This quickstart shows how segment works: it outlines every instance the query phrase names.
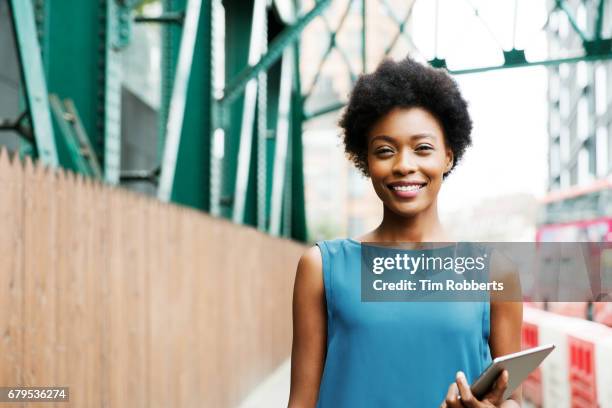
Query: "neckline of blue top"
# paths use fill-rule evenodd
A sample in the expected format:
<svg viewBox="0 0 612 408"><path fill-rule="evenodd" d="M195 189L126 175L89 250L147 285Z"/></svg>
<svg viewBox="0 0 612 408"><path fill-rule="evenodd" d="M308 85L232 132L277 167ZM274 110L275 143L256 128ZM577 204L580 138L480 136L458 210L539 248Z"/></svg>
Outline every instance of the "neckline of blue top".
<svg viewBox="0 0 612 408"><path fill-rule="evenodd" d="M377 244L377 242L364 242L358 241L352 238L346 238L347 241L357 245L368 244ZM465 243L461 241L459 241L453 245L445 246L446 247L434 248L437 249L444 249L456 247L456 244ZM380 242L384 244L401 243L401 241L399 242ZM421 248L424 249L433 249L431 248Z"/></svg>

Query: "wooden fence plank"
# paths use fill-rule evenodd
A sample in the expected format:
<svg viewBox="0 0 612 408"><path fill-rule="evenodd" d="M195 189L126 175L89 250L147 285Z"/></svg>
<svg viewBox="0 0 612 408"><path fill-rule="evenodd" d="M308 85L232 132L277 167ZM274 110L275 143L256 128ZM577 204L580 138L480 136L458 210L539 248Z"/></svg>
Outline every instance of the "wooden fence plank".
<svg viewBox="0 0 612 408"><path fill-rule="evenodd" d="M166 206L156 205L152 221L158 223L154 233L149 234L148 241L150 246L157 249L156 254L152 254L149 260L150 269L149 294L150 321L149 328L149 342L151 381L150 385L152 406L157 407L172 406L172 391L175 380L178 374L175 370L175 366L170 363L172 357L170 353L171 331L170 313L172 306L168 304L167 292L169 287L170 272L172 268L170 263L172 251L169 243L173 240L170 236L171 208Z"/></svg>
<svg viewBox="0 0 612 408"><path fill-rule="evenodd" d="M289 354L291 337L291 299L295 265L305 247L189 209L161 203L120 189L98 184L69 173L49 171L27 159L24 165L9 162L6 152L0 152L0 216L6 231L0 237L0 357L0 384L31 386L70 386L71 404L54 404L58 407L227 407L236 405L252 387Z"/></svg>
<svg viewBox="0 0 612 408"><path fill-rule="evenodd" d="M87 191L86 200L87 215L86 219L87 229L84 233L84 242L86 253L86 263L85 267L86 279L87 324L85 340L88 363L86 375L86 383L87 391L86 406L94 406L105 403L102 386L102 374L103 365L102 342L105 335L103 328L103 307L101 285L106 273L104 258L106 240L103 226L106 220L103 215L104 195L106 195L99 182L91 182Z"/></svg>
<svg viewBox="0 0 612 408"><path fill-rule="evenodd" d="M125 352L127 344L127 333L129 329L124 319L127 299L123 291L122 277L123 267L121 258L122 250L122 226L123 218L121 197L117 191L112 191L109 198L109 211L107 215L108 223L108 268L107 272L108 282L108 325L106 334L109 342L109 348L108 363L106 375L109 382L109 402L112 407L126 406L126 400L128 391L127 380L129 367L127 357Z"/></svg>
<svg viewBox="0 0 612 408"><path fill-rule="evenodd" d="M55 186L55 175L38 164L34 166L26 157L24 173L24 196L25 206L23 215L24 225L24 314L23 352L24 386L56 386L55 370L58 356L56 345L56 326L58 322L56 314L56 281L56 261L57 249L55 243L55 195L53 194Z"/></svg>
<svg viewBox="0 0 612 408"><path fill-rule="evenodd" d="M76 266L72 264L78 257L78 250L74 247L77 234L74 229L78 216L74 212L83 206L77 195L79 191L76 187L73 174L60 171L57 175L56 187L54 192L57 206L55 237L58 248L62 248L62 252L58 254L55 266L57 271L55 292L60 295L55 297L56 311L59 321L55 328L57 353L55 362L57 385L66 386L71 390L70 401L71 405L75 405L75 402L82 402L81 390L77 391L79 384L73 383L70 373L74 368L70 366L70 354L73 350L70 331L74 326L72 311L73 294L71 290L76 285L70 280L74 277Z"/></svg>
<svg viewBox="0 0 612 408"><path fill-rule="evenodd" d="M0 296L0 384L7 386L13 386L20 385L23 381L22 363L23 353L22 343L23 337L23 239L23 172L19 162L11 163L7 152L3 147L0 151L0 218L3 224L3 231L0 235Z"/></svg>

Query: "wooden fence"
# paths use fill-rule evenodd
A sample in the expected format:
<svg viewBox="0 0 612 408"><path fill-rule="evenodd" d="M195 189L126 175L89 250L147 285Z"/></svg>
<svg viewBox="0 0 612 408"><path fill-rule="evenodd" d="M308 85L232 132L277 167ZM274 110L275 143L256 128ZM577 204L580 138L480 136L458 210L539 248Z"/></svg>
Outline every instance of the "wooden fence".
<svg viewBox="0 0 612 408"><path fill-rule="evenodd" d="M54 171L9 157L4 149L0 154L0 261L0 386L68 386L71 402L57 407L232 407L290 353L292 288L295 268L304 246L178 206L163 204L150 198L100 184L60 170Z"/></svg>

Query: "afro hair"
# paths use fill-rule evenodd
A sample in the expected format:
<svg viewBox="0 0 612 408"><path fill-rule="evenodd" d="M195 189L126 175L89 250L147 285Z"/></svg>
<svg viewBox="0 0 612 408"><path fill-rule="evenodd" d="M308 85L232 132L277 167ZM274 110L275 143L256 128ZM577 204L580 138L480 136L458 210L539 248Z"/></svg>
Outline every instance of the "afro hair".
<svg viewBox="0 0 612 408"><path fill-rule="evenodd" d="M361 75L355 85L339 123L341 127L346 154L365 177L369 176L367 157L367 134L377 121L395 108L406 108L419 107L425 109L438 119L442 125L445 135L445 141L452 151L454 157L453 166L444 176L448 175L457 164L471 142L472 121L468 112L467 103L463 98L456 83L445 70L421 64L408 57L400 61L384 60L373 73Z"/></svg>

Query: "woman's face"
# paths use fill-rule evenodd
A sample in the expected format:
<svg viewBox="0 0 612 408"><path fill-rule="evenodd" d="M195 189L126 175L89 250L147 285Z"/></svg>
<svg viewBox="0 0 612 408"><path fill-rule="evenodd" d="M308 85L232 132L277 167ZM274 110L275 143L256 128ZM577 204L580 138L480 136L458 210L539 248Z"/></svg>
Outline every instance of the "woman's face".
<svg viewBox="0 0 612 408"><path fill-rule="evenodd" d="M453 160L452 151L446 145L442 126L436 118L425 109L416 107L412 108L396 108L380 119L372 128L368 135L368 167L374 189L387 208L401 216L413 216L430 207L436 200L445 173L451 169Z"/></svg>

